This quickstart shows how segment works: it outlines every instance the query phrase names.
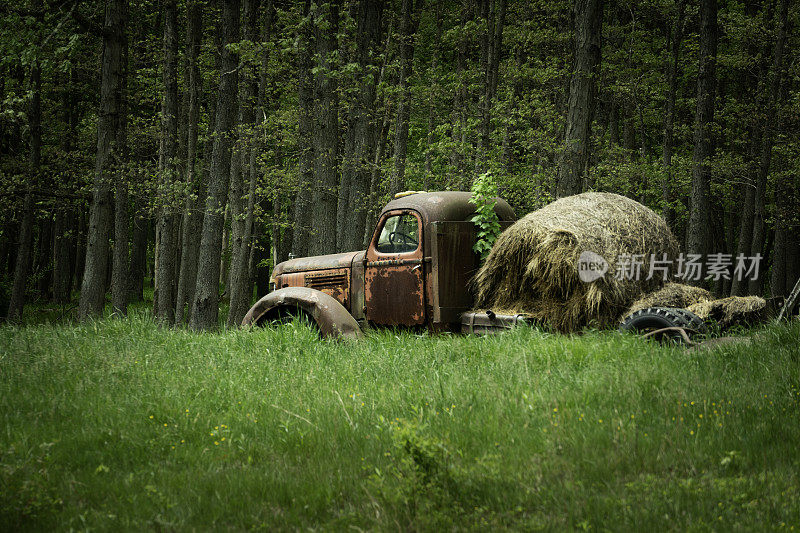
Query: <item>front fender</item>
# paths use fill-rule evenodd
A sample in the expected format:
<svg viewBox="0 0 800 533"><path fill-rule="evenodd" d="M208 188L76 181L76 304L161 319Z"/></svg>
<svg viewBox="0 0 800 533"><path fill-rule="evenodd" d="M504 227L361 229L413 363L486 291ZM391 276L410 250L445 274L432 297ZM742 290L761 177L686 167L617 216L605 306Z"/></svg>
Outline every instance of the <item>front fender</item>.
<svg viewBox="0 0 800 533"><path fill-rule="evenodd" d="M257 325L269 313L279 308L300 308L311 316L324 337L357 339L363 336L362 332L358 324L351 314L334 298L318 290L305 287L286 287L267 294L254 304L243 319L242 326L251 325Z"/></svg>

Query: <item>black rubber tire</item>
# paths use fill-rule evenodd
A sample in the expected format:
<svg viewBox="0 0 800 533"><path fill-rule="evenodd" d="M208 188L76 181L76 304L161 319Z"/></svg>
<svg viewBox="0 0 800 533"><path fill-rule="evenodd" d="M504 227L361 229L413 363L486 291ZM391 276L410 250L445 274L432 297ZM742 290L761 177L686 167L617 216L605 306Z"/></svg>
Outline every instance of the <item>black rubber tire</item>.
<svg viewBox="0 0 800 533"><path fill-rule="evenodd" d="M675 327L683 328L691 332L706 333L706 328L705 322L695 314L685 309L657 307L651 307L639 310L624 318L620 326L619 330L644 333L664 328ZM669 339L683 340L679 334L669 335Z"/></svg>

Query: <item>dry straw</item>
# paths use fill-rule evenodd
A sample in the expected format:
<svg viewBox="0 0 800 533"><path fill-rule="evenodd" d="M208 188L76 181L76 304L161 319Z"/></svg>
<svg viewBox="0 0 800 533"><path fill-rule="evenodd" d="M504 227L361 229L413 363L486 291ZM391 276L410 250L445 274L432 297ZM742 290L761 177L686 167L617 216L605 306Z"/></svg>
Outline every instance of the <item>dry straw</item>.
<svg viewBox="0 0 800 533"><path fill-rule="evenodd" d="M522 313L561 332L575 331L585 326L612 327L635 299L662 286L663 282L660 272L648 280L650 254L673 260L678 252L678 245L665 223L656 213L631 199L611 193L584 193L560 199L525 216L501 234L473 282L476 292L476 304L479 309L493 309L499 313ZM578 258L585 250L601 255L609 264L609 271L601 278L589 283L579 280ZM643 254L644 262L639 279L619 279L615 276L618 257L623 254Z"/></svg>
<svg viewBox="0 0 800 533"><path fill-rule="evenodd" d="M638 310L651 307L687 308L692 305L713 300L714 296L708 290L698 287L675 283L667 283L660 289L654 292L647 294L634 302L628 310L620 318L624 318Z"/></svg>
<svg viewBox="0 0 800 533"><path fill-rule="evenodd" d="M747 296L741 297L734 296L726 298L698 303L687 308L704 320L715 320L722 329L737 325L755 324L762 322L769 317L770 311L767 307L766 299L756 296Z"/></svg>

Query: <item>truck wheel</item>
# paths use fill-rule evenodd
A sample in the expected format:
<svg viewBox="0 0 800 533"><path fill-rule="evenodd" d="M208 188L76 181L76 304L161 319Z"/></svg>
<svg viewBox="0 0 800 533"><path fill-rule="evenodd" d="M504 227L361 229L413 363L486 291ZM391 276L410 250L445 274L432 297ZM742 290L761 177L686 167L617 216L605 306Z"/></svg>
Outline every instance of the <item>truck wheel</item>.
<svg viewBox="0 0 800 533"><path fill-rule="evenodd" d="M641 333L645 333L666 328L683 328L693 333L703 333L707 330L704 321L699 317L686 309L654 307L639 310L626 317L622 322L619 329L623 331L629 331ZM683 336L676 332L667 332L659 338L665 337L679 343L683 342Z"/></svg>

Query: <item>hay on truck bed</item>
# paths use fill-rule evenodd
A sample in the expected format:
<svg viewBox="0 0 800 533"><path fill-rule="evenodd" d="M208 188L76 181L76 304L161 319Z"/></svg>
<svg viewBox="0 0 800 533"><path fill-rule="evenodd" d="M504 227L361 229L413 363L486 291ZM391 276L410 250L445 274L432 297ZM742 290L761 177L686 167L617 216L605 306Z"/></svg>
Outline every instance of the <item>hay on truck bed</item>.
<svg viewBox="0 0 800 533"><path fill-rule="evenodd" d="M714 296L708 291L700 287L696 287L677 283L669 282L659 289L643 296L634 302L627 311L622 314L620 318L624 318L638 310L653 307L687 308L692 305L713 300Z"/></svg>
<svg viewBox="0 0 800 533"><path fill-rule="evenodd" d="M473 281L477 309L493 309L496 313L511 314L521 313L562 332L571 332L588 325L600 327L616 326L617 320L641 294L660 288L664 283L660 273L647 281L650 254L660 259L666 253L668 260L674 260L678 252L678 244L663 220L651 210L635 201L616 194L591 192L563 198L525 216L501 234ZM578 258L584 250L598 254L608 262L608 270L603 277L589 283L579 280ZM616 279L617 258L623 254L643 254L644 262L639 280Z"/></svg>
<svg viewBox="0 0 800 533"><path fill-rule="evenodd" d="M764 322L770 317L771 311L767 306L767 300L758 296L747 296L741 297L734 296L710 301L702 302L689 306L688 310L697 315L704 320L711 320L716 321L722 330L737 325L751 325Z"/></svg>

